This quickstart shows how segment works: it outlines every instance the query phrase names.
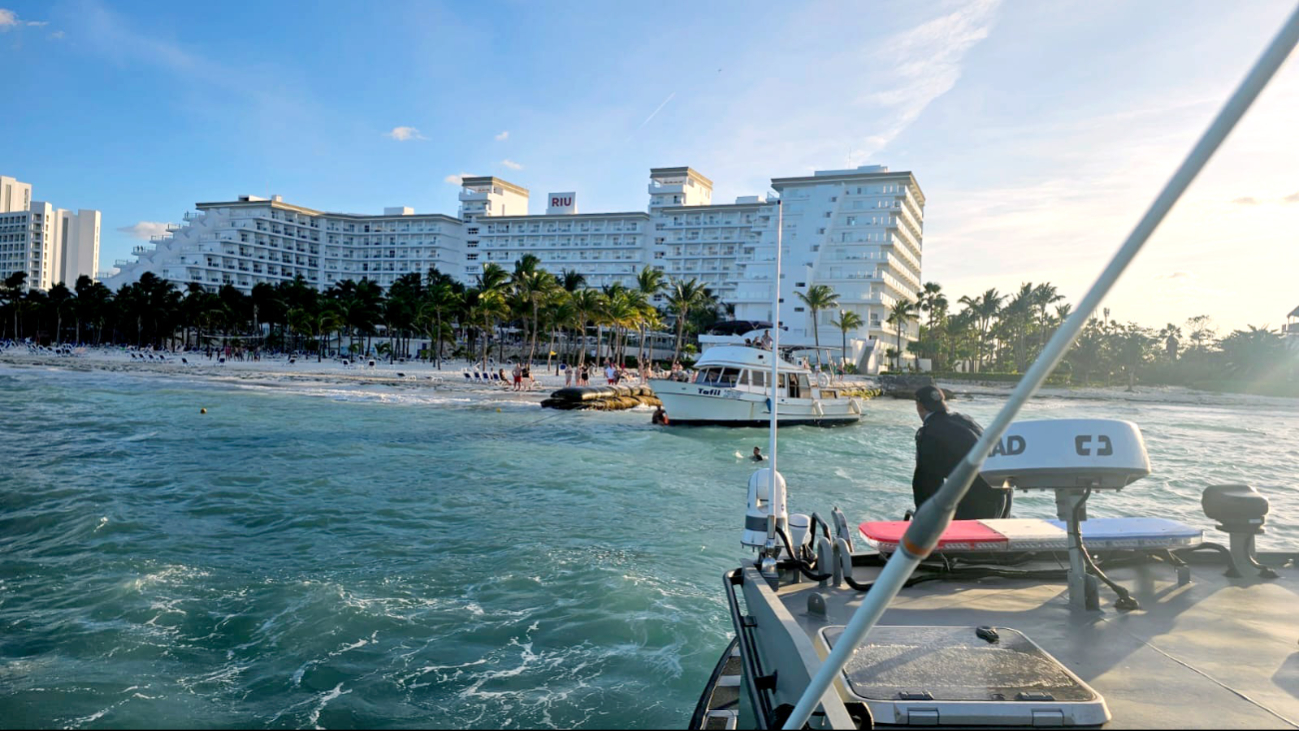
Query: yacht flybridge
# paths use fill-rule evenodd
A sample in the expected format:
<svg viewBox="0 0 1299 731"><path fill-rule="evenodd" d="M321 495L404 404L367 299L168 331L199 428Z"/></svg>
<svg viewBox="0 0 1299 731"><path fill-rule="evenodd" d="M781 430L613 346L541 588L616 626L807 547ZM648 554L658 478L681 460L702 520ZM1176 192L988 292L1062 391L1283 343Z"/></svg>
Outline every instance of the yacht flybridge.
<svg viewBox="0 0 1299 731"><path fill-rule="evenodd" d="M1056 367L1118 278L1299 42L1299 13L1296 9L1067 320L1058 328L977 443L908 522L866 521L855 526L836 508L823 517L787 513L787 482L778 470L778 399L771 400L769 463L750 477L742 543L757 555L724 575L725 594L735 634L705 687L692 719L691 728L865 728L881 726L1197 728L1299 727L1299 671L1293 608L1299 598L1298 551L1259 553L1254 544L1270 509L1266 497L1247 485L1207 485L1200 496L1204 512L1229 539L1227 546L1206 542L1200 530L1156 516L1087 520L1087 500L1129 488L1152 470L1138 426L1114 420L1015 421L1018 412ZM1003 489L1050 490L1055 493L1056 519L952 520L957 506L978 474ZM775 278L780 282L780 248L778 239Z"/></svg>
<svg viewBox="0 0 1299 731"><path fill-rule="evenodd" d="M654 393L661 400L671 424L751 426L767 426L772 418L770 403L773 382L778 405L778 423L786 426L804 424L823 426L845 425L857 422L862 416L864 400L848 383L834 382L825 374L792 364L773 351L751 346L716 346L705 351L694 367L695 373L692 380L655 379L650 382Z"/></svg>

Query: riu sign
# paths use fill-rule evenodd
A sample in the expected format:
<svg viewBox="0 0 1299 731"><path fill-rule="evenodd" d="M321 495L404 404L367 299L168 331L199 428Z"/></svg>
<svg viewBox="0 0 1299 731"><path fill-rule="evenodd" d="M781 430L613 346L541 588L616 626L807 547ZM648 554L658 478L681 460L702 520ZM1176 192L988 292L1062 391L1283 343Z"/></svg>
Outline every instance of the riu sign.
<svg viewBox="0 0 1299 731"><path fill-rule="evenodd" d="M548 194L548 201L547 214L573 214L577 213L576 206L576 196L574 192L561 192Z"/></svg>

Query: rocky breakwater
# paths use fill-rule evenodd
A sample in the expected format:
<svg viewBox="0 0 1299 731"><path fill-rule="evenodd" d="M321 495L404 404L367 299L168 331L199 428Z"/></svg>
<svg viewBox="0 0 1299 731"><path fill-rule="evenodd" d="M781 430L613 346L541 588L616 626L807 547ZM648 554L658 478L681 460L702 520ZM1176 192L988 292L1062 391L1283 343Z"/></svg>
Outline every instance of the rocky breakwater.
<svg viewBox="0 0 1299 731"><path fill-rule="evenodd" d="M935 380L931 376L910 374L898 374L894 375L882 374L877 377L881 392L885 395L900 399L914 399L916 391L925 386L936 386ZM944 387L943 391L945 398L953 398L954 393Z"/></svg>
<svg viewBox="0 0 1299 731"><path fill-rule="evenodd" d="M541 403L542 407L566 410L624 410L643 405L660 407L661 403L649 386L581 386L568 387L555 391Z"/></svg>

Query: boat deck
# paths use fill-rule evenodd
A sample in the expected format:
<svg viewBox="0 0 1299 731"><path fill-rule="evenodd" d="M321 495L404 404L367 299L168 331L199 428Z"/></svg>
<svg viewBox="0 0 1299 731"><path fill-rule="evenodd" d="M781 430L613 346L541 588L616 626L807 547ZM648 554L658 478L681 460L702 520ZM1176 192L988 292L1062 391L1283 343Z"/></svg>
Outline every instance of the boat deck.
<svg viewBox="0 0 1299 731"><path fill-rule="evenodd" d="M1100 612L1071 608L1065 583L1002 578L938 580L905 588L882 617L881 625L995 626L1020 630L1103 696L1113 717L1106 728L1299 728L1299 571L1283 556L1259 557L1277 568L1279 579L1224 577L1224 563L1210 555L1191 564L1191 582L1180 586L1173 566L1153 563L1106 571L1110 577L1128 588L1141 604L1141 609L1124 613L1113 608L1114 594L1102 585ZM778 601L787 613L776 611L792 632L791 619L815 647L817 632L827 626L846 624L864 595L849 588L822 587L805 579L771 592L753 569L746 569L743 579L763 584L761 594ZM855 566L854 577L859 582L873 581L880 568ZM825 598L825 616L809 611L808 597L815 592ZM754 613L755 592L745 590L750 615ZM1054 562L1014 568L1062 568ZM875 718L876 724L888 724L891 719Z"/></svg>

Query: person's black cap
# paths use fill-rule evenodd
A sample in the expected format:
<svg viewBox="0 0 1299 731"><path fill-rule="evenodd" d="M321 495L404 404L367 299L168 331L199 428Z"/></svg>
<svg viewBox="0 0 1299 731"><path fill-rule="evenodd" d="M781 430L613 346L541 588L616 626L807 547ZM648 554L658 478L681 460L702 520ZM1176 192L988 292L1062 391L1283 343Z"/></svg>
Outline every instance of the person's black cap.
<svg viewBox="0 0 1299 731"><path fill-rule="evenodd" d="M946 409L945 397L941 389L935 386L930 385L918 389L915 394L916 399L926 411L933 412L942 411Z"/></svg>

